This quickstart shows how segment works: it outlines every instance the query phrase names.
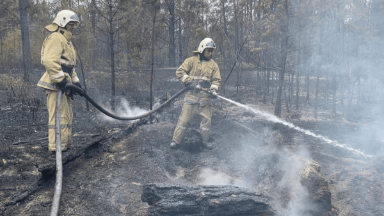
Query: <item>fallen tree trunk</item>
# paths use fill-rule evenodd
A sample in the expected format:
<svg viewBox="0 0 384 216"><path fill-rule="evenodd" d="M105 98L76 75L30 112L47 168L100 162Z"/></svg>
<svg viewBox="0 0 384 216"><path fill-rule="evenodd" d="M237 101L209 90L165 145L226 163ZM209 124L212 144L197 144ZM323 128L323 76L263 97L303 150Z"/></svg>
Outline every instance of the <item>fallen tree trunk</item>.
<svg viewBox="0 0 384 216"><path fill-rule="evenodd" d="M143 187L142 198L141 198L143 202L147 202L150 206L148 211L148 215L155 216L159 215L166 216L199 216L203 215L216 216L267 216L274 215L274 212L268 203L268 198L261 195L253 193L241 188L234 186L194 186L178 185L156 184L148 184Z"/></svg>

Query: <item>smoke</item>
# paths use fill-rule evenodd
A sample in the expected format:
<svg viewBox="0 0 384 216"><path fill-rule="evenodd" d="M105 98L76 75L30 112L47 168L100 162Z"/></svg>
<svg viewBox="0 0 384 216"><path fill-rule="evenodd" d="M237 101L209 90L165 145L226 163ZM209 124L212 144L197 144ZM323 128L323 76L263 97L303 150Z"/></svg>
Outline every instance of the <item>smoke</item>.
<svg viewBox="0 0 384 216"><path fill-rule="evenodd" d="M312 203L309 196L308 189L301 184L302 177L301 173L302 173L306 166L306 162L310 161L308 152L303 148L299 150L298 155L286 151L287 154L279 154L282 163L279 163L280 169L284 173L280 181L277 185L276 190L281 193L288 192L287 196L289 200L287 204L283 203L278 203L282 209L279 213L283 215L297 216L306 215L305 212L316 211L315 207Z"/></svg>
<svg viewBox="0 0 384 216"><path fill-rule="evenodd" d="M114 112L112 111L110 103L105 104L105 105L103 108L110 112L114 113L116 115L123 117L131 117L135 116L140 115L147 112L148 111L137 107L131 107L129 103L125 98L121 98L119 102L116 105L115 111ZM111 122L122 122L119 120L117 120L110 117L100 112L100 113L98 116L101 120ZM133 121L128 121L131 122Z"/></svg>
<svg viewBox="0 0 384 216"><path fill-rule="evenodd" d="M201 179L199 183L201 185L232 185L232 183L231 176L230 176L225 173L218 171L216 171L210 168L203 168L200 173L199 176L200 180Z"/></svg>
<svg viewBox="0 0 384 216"><path fill-rule="evenodd" d="M255 137L247 137L240 141L241 149L232 152L228 158L228 167L221 167L217 170L206 167L200 171L198 184L205 185L231 185L246 188L252 191L256 191L259 193L267 194L271 199L271 203L278 213L282 215L298 216L305 215L309 212L317 211L317 207L313 204L306 187L301 183L302 177L302 173L311 160L309 152L303 147L296 150L295 153L280 145L282 141L277 134L265 129L263 138L255 139Z"/></svg>

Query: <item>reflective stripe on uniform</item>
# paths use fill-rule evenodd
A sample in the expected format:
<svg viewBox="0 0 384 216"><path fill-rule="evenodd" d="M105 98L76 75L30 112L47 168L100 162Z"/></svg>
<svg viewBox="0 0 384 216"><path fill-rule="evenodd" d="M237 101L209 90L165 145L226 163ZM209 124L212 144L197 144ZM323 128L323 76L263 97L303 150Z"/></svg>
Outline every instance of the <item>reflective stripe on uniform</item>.
<svg viewBox="0 0 384 216"><path fill-rule="evenodd" d="M180 125L176 125L176 128L179 128L183 130L186 130L186 127Z"/></svg>
<svg viewBox="0 0 384 216"><path fill-rule="evenodd" d="M211 129L207 127L201 127L200 129L205 131L209 131Z"/></svg>
<svg viewBox="0 0 384 216"><path fill-rule="evenodd" d="M72 62L62 58L60 58L60 63L69 67L73 67L75 64L75 62Z"/></svg>
<svg viewBox="0 0 384 216"><path fill-rule="evenodd" d="M39 79L38 85L39 85L53 89L56 89L56 86L51 84L52 83L48 83L44 81L40 80Z"/></svg>

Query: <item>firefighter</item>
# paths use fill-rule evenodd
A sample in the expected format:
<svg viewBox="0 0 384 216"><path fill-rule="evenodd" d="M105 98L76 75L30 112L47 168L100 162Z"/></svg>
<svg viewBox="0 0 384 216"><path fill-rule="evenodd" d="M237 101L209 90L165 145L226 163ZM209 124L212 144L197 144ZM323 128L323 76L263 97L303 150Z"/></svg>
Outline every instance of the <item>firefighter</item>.
<svg viewBox="0 0 384 216"><path fill-rule="evenodd" d="M177 78L183 83L192 87L185 95L183 107L176 126L170 146L173 149L179 146L183 139L189 122L197 112L202 118L200 125L200 133L202 137L203 147L211 150L214 146L209 141L212 111L212 100L214 95L216 95L221 81L221 77L218 65L211 59L216 46L214 42L211 38L205 38L200 43L197 51L193 51L195 55L186 59L181 66L177 69L176 74ZM213 94L213 95L204 90L204 88L209 89ZM196 86L202 87L197 89Z"/></svg>
<svg viewBox="0 0 384 216"><path fill-rule="evenodd" d="M72 30L79 25L79 18L73 11L67 10L61 10L57 15L52 23L44 28L51 33L51 34L46 37L43 43L41 51L41 62L45 67L45 72L39 81L37 85L43 89L47 99L47 106L49 114L48 125L48 136L49 138L48 151L55 152L56 148L55 143L55 120L56 98L59 88L63 93L61 103L61 117L60 122L62 151L65 151L69 149L71 144L72 124L73 115L70 97L73 99L73 93L65 89L66 83L71 83L81 88L80 80L79 79L74 68L76 64L76 52L71 41L72 35Z"/></svg>

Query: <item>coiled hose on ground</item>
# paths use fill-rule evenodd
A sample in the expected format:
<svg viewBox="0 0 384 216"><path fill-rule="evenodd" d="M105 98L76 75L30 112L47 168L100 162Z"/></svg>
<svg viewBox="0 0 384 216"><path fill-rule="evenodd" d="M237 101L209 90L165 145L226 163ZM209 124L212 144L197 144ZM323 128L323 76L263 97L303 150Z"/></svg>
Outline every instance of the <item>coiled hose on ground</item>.
<svg viewBox="0 0 384 216"><path fill-rule="evenodd" d="M167 105L183 93L191 89L189 85L185 87L179 91L173 96L159 106L154 109L149 111L146 113L136 116L128 117L124 117L118 116L106 110L94 101L90 96L86 94L85 90L75 85L67 83L66 88L72 89L78 92L78 94L86 98L93 106L106 115L115 119L122 120L134 120L143 118L152 114L158 111Z"/></svg>

